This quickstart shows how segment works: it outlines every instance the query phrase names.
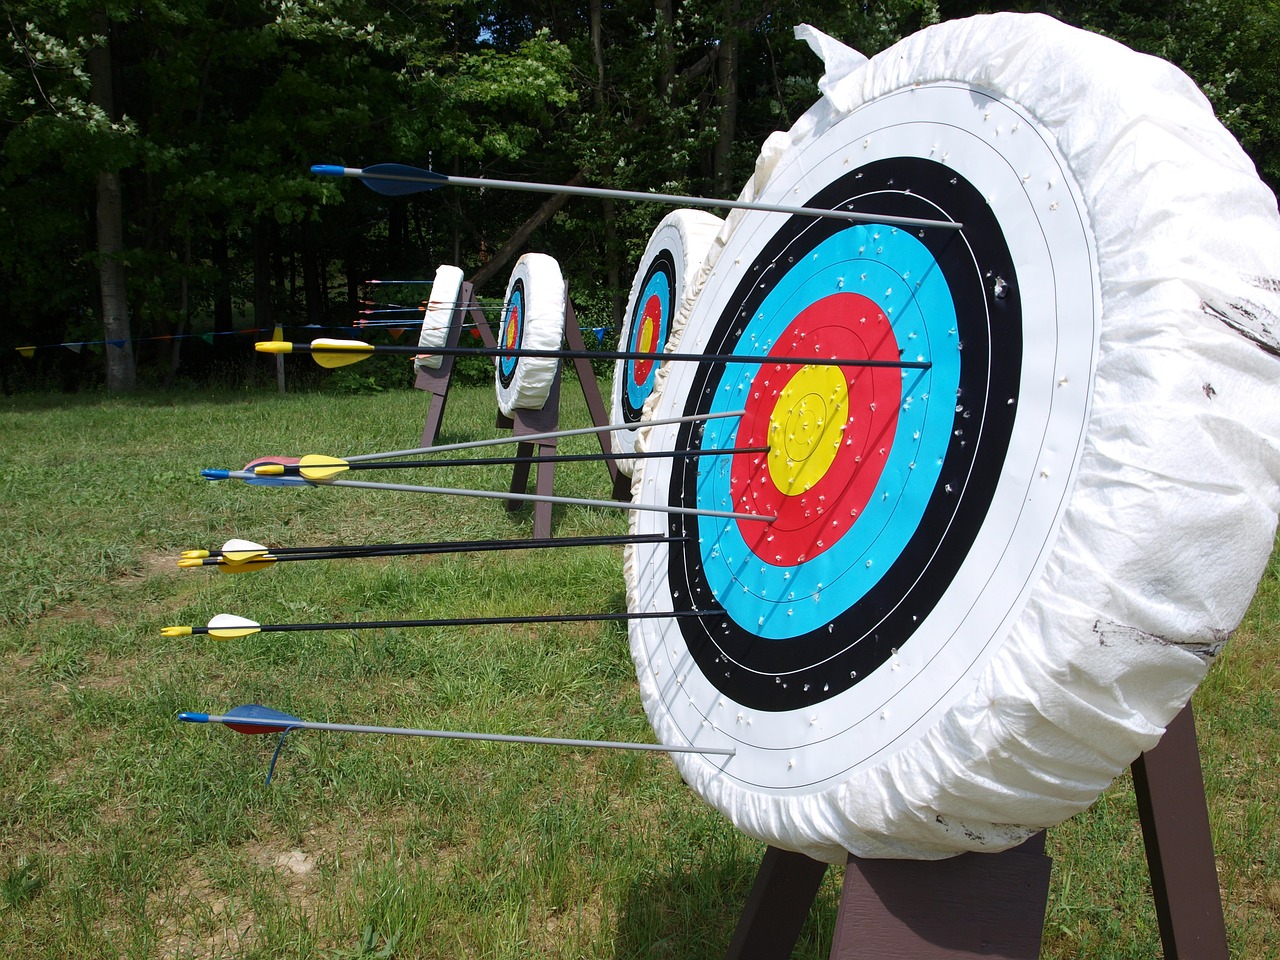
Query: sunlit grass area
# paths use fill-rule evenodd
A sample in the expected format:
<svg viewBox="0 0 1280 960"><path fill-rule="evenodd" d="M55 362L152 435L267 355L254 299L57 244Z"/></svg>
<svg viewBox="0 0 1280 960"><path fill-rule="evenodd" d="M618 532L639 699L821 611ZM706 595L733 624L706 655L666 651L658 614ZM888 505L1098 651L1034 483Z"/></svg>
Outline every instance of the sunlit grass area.
<svg viewBox="0 0 1280 960"><path fill-rule="evenodd" d="M276 740L176 722L179 710L217 712L257 701L312 720L599 739L650 740L621 624L261 634L230 641L161 637L160 628L232 613L271 623L625 610L620 547L294 563L239 577L176 567L179 551L240 537L280 545L529 537L533 514L494 501L331 489L272 489L200 480L201 467L238 467L261 454L353 454L414 446L426 411L426 396L410 390L367 395L225 393L220 395L6 399L0 419L0 509L6 541L0 553L0 956L27 958L151 957L708 958L723 956L763 851L690 793L664 755L302 732L290 734L269 787L263 782ZM1280 568L1273 562L1253 607L1197 696L1196 711L1232 954L1250 958L1280 955L1280 845L1272 803L1280 768L1280 677L1276 669ZM1054 867L1045 957L1152 958L1160 949L1131 784L1122 779L1089 812L1049 832ZM441 441L495 437L492 389L454 389ZM837 905L840 870L831 870L795 956L826 957ZM626 532L624 512L557 506L556 536ZM556 493L608 499L611 480L599 462L557 465ZM509 467L455 468L386 479L502 489L510 483ZM564 426L590 422L575 387L565 384ZM563 452L591 452L596 440L581 436L561 443Z"/></svg>

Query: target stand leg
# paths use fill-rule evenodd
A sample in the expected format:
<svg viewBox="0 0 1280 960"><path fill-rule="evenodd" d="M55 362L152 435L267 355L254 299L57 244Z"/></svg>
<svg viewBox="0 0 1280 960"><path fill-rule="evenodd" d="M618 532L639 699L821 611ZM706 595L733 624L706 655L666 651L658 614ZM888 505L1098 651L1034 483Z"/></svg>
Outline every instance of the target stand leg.
<svg viewBox="0 0 1280 960"><path fill-rule="evenodd" d="M536 410L517 409L511 421L514 437L552 432L559 429L559 407L561 383L561 374L559 368L543 407ZM552 503L537 501L534 505L534 524L533 537L541 539L550 537L552 528ZM537 466L536 493L543 496L552 495L554 488L554 462L539 462ZM518 443L517 458L537 457L542 458L554 454L557 445L555 440L532 443ZM510 491L514 493L526 493L531 465L527 459L521 459L514 466ZM522 508L519 501L508 501L507 510L513 512Z"/></svg>
<svg viewBox="0 0 1280 960"><path fill-rule="evenodd" d="M1012 960L1035 960L1039 957L1052 861L1044 853L1043 831L1017 848L994 854L969 853L941 861L880 860L849 857L830 955L833 960L957 960L974 957L1000 957ZM825 866L804 856L768 848L727 955L727 960L786 960L790 957L825 871Z"/></svg>
<svg viewBox="0 0 1280 960"><path fill-rule="evenodd" d="M1143 832L1160 934L1166 960L1227 960L1228 947L1192 708L1189 703L1168 726L1160 742L1133 762L1132 769L1136 800Z"/></svg>
<svg viewBox="0 0 1280 960"><path fill-rule="evenodd" d="M414 387L429 393L429 404L419 445L426 447L436 444L447 400L455 356L449 355L441 358L440 366L434 369L424 368L417 370ZM461 329L466 312L466 306L471 300L472 291L471 284L464 282L459 289L458 300L453 311L445 341L446 347L453 348L458 345Z"/></svg>
<svg viewBox="0 0 1280 960"><path fill-rule="evenodd" d="M606 409L595 372L590 360L578 356L573 361L583 395L594 426L602 428L610 424L610 416ZM605 458L604 462L610 475L613 499L628 503L631 498L631 479L619 470L616 460L609 458L612 451L611 442L604 432L596 435ZM565 338L570 350L586 353L586 348L573 305L566 286Z"/></svg>

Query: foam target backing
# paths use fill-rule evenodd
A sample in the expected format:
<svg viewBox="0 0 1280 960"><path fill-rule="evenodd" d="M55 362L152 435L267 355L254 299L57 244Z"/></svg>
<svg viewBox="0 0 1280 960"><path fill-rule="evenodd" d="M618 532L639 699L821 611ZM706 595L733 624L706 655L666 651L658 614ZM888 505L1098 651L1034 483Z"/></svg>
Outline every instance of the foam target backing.
<svg viewBox="0 0 1280 960"><path fill-rule="evenodd" d="M647 409L654 419L742 411L739 417L641 429L637 450L701 451L702 455L637 461L632 496L639 502L751 513L759 520L632 513L632 532L667 534L669 541L627 548L629 609L682 616L630 622L630 641L646 711L662 742L734 748L733 758L681 754L674 759L690 786L752 837L834 863L856 856L929 858L1008 847L1088 806L1181 709L1247 605L1271 551L1280 496L1280 379L1276 360L1205 307L1208 298L1279 312L1280 224L1273 199L1192 83L1174 67L1039 15L1001 14L933 26L868 61L808 27L797 29L826 60L822 99L792 129L769 140L743 198L873 214L869 224L749 211L730 214L679 332L680 351L759 358L758 364L664 364ZM874 214L959 224L908 228L875 222ZM911 364L837 367L832 358ZM762 445L769 453L715 455L715 450Z"/></svg>
<svg viewBox="0 0 1280 960"><path fill-rule="evenodd" d="M498 338L498 347L514 350L559 350L562 344L566 302L565 286L559 265L555 259L545 254L531 253L522 256L513 270L506 289ZM495 384L499 409L504 416L511 417L516 409L541 409L547 400L559 367L558 358L500 356L495 359Z"/></svg>
<svg viewBox="0 0 1280 960"><path fill-rule="evenodd" d="M462 270L455 266L441 264L435 272L429 298L425 306L418 345L425 350L446 346L449 329L457 304L458 296L464 276ZM437 355L414 358L415 369L440 369L443 357Z"/></svg>

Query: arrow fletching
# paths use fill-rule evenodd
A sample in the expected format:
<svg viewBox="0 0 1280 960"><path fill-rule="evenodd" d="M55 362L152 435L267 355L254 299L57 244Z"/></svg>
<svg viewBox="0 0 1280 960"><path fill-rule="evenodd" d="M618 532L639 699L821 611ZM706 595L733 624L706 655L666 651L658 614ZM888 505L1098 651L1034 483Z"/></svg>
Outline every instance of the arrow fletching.
<svg viewBox="0 0 1280 960"><path fill-rule="evenodd" d="M221 548L221 556L230 563L240 563L259 558L268 553L268 547L248 540L237 538L231 538Z"/></svg>
<svg viewBox="0 0 1280 960"><path fill-rule="evenodd" d="M209 636L222 640L243 638L258 632L261 626L257 622L231 614L218 614L210 620L205 631Z"/></svg>
<svg viewBox="0 0 1280 960"><path fill-rule="evenodd" d="M352 168L335 165L313 165L310 170L315 175L359 178L369 189L386 196L401 196L433 190L448 184L448 177L431 171L397 163L381 163L362 168Z"/></svg>
<svg viewBox="0 0 1280 960"><path fill-rule="evenodd" d="M347 461L336 457L320 455L307 455L300 459L298 464L300 476L313 481L325 481L351 468Z"/></svg>
<svg viewBox="0 0 1280 960"><path fill-rule="evenodd" d="M182 712L177 716L182 722L221 723L233 730L245 735L261 735L279 732L280 737L270 762L266 783L270 784L276 763L282 749L287 733L303 725L304 721L291 715L257 704L247 704L231 709L226 715L218 716L195 712Z"/></svg>

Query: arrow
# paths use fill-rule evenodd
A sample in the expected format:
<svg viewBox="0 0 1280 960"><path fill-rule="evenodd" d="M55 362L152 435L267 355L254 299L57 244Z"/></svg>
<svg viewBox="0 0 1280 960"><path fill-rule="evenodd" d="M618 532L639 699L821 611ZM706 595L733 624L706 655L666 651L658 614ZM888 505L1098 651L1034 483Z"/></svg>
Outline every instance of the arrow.
<svg viewBox="0 0 1280 960"><path fill-rule="evenodd" d="M318 482L326 481L348 470L370 470L405 469L468 466L507 466L522 463L539 464L561 462L588 462L623 459L674 459L761 453L769 453L769 446L708 449L666 450L624 453L557 454L542 456L517 456L482 458L451 458L432 460L358 461L324 455L307 455L297 459L297 463L261 463L253 468L254 475L261 477L299 477Z"/></svg>
<svg viewBox="0 0 1280 960"><path fill-rule="evenodd" d="M319 338L305 344L282 341L260 341L255 344L255 351L272 354L309 353L318 365L331 369L358 363L375 354L409 354L417 356L486 356L508 358L586 359L593 360L652 360L658 362L685 361L728 364L732 363L764 365L774 363L780 366L805 366L812 365L869 368L930 369L930 361L894 361L814 356L810 358L796 356L780 357L731 354L693 354L629 351L601 351L558 349L512 349L501 347L434 347L425 349L417 345L377 345L355 340Z"/></svg>
<svg viewBox="0 0 1280 960"><path fill-rule="evenodd" d="M605 741L391 727L313 722L304 721L294 716L257 704L247 704L231 709L226 715L211 715L206 713L185 711L178 714L178 719L190 723L220 723L244 735L281 734L265 781L270 784L276 762L287 734L292 730L299 729L366 734L533 744L579 748L593 748L675 753L682 752L734 756L736 751L730 748L697 747L692 745L672 745L614 741Z"/></svg>
<svg viewBox="0 0 1280 960"><path fill-rule="evenodd" d="M661 534L613 535L516 540L506 539L471 541L452 541L394 544L281 547L272 548L245 540L231 539L219 550L185 550L178 562L179 567L217 566L226 573L245 572L245 568L256 570L280 561L346 559L395 556L428 555L534 549L556 549L686 541L688 537L668 537Z"/></svg>
<svg viewBox="0 0 1280 960"><path fill-rule="evenodd" d="M776 515L769 515L673 506L664 504L627 502L500 491L344 480L308 480L304 478L278 477L282 481L303 482L314 486L336 487L472 497L521 502L536 502L607 509L648 511L676 515L713 517L748 521L771 522L777 519ZM209 469L200 472L208 480L236 479L262 482L264 478L253 472Z"/></svg>
<svg viewBox="0 0 1280 960"><path fill-rule="evenodd" d="M398 196L429 191L444 186L458 186L629 200L660 203L682 206L754 210L914 228L938 227L958 230L963 224L955 222L881 215L844 210L765 203L758 201L727 200L589 187L451 176L402 164L383 163L357 169L338 165L312 165L311 172L316 175L361 179L369 189L386 196Z"/></svg>
<svg viewBox="0 0 1280 960"><path fill-rule="evenodd" d="M303 623L263 625L247 618L231 614L217 614L204 626L177 625L161 628L161 635L168 638L205 635L221 640L238 639L259 633L308 632L343 630L429 628L504 625L553 624L584 622L622 622L636 620L718 616L724 613L720 610L695 611L656 611L632 613L601 613L528 615L321 623Z"/></svg>
<svg viewBox="0 0 1280 960"><path fill-rule="evenodd" d="M349 463L449 452L510 444L533 443L570 437L637 429L637 424L624 423L510 436L385 452L348 456L343 458ZM740 417L746 411L737 410L715 413L707 413L644 421L638 426L664 426L718 419ZM296 462L298 458L275 457L252 461L248 466L270 461L288 464ZM201 471L210 480L229 479L231 471ZM301 479L293 478L290 482L301 483ZM228 475L210 476L211 473Z"/></svg>

